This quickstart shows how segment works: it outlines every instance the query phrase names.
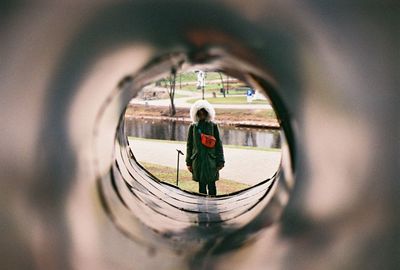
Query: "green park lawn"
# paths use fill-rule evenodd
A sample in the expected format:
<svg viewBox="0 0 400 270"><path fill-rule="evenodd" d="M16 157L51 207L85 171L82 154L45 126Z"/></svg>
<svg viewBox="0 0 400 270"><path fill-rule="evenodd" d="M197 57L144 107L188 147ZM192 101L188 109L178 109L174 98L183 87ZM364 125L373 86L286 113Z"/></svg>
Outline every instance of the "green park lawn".
<svg viewBox="0 0 400 270"><path fill-rule="evenodd" d="M208 83L206 82L205 88L205 92L209 93L213 92L220 93L220 88L221 90L222 86L220 83ZM230 83L229 86L229 92L232 93L236 93L245 94L246 92L247 91L239 87L242 85L239 83ZM197 85L193 84L188 85L182 84L182 90L193 91L197 91L201 92L201 89L197 89ZM179 89L179 84L177 84L177 89ZM223 86L227 87L226 85ZM238 90L235 89L238 88Z"/></svg>
<svg viewBox="0 0 400 270"><path fill-rule="evenodd" d="M176 185L176 169L151 163L141 162L140 163L143 167L160 180L169 184ZM235 181L225 179L221 179L216 182L217 188L217 195L221 195L228 194L251 187L249 185L240 183ZM191 192L198 192L198 183L192 180L192 176L190 172L186 168L184 164L185 169L179 169L179 180L178 187L183 190Z"/></svg>
<svg viewBox="0 0 400 270"><path fill-rule="evenodd" d="M189 72L185 73L179 73L177 77L177 81L181 80L181 82L190 82L197 81L197 74L194 72ZM207 72L206 75L206 81L209 80L219 80L220 78L220 76L218 72ZM222 74L222 76L224 80L226 79L226 75L224 74Z"/></svg>

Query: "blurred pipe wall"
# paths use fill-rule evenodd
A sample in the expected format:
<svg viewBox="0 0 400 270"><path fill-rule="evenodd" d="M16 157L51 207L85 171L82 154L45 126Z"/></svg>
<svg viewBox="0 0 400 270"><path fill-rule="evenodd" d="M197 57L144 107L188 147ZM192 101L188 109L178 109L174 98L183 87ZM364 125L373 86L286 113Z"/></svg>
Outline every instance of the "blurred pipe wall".
<svg viewBox="0 0 400 270"><path fill-rule="evenodd" d="M150 248L127 237L115 225L102 205L96 187L96 170L106 174L112 162L113 142L121 109L127 101L121 98L108 108L111 116L102 125L109 128L100 131L99 147L95 141L95 125L105 100L124 76L136 73L154 59L162 55L178 51L192 52L215 46L253 63L270 74L278 84L277 93L289 110L288 116L295 133L295 186L281 221L268 227L247 244L222 254L211 251L199 259L204 269L396 269L399 264L399 176L399 135L398 48L399 4L394 1L352 1L328 3L317 1L255 1L238 1L149 1L78 3L39 3L5 2L1 12L0 44L1 186L1 232L0 249L2 269L185 269L196 268L184 253L177 253L165 247Z"/></svg>

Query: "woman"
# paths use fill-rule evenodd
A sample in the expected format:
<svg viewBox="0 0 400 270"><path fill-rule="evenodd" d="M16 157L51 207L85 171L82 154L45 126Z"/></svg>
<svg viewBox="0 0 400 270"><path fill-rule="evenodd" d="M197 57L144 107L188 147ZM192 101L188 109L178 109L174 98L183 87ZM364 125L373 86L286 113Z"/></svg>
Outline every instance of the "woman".
<svg viewBox="0 0 400 270"><path fill-rule="evenodd" d="M188 169L192 174L192 179L197 182L199 182L199 193L211 195L215 195L217 194L215 182L219 179L219 172L225 165L222 142L220 138L218 127L213 121L215 116L215 111L209 102L203 100L199 100L194 103L190 110L190 115L193 123L189 127L187 142L187 149L186 162Z"/></svg>

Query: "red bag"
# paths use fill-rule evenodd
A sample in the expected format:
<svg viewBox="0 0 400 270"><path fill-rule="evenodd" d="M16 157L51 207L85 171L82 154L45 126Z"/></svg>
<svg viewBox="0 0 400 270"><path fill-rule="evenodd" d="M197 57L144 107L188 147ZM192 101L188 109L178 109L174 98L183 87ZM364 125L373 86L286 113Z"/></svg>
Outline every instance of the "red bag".
<svg viewBox="0 0 400 270"><path fill-rule="evenodd" d="M205 147L210 148L214 148L216 143L216 138L213 136L202 133L201 134L201 142Z"/></svg>
<svg viewBox="0 0 400 270"><path fill-rule="evenodd" d="M199 134L200 134L201 140L202 145L203 145L208 148L214 148L216 143L216 138L214 136L205 134L201 132L201 131L196 125L196 128ZM213 131L212 132L213 134Z"/></svg>

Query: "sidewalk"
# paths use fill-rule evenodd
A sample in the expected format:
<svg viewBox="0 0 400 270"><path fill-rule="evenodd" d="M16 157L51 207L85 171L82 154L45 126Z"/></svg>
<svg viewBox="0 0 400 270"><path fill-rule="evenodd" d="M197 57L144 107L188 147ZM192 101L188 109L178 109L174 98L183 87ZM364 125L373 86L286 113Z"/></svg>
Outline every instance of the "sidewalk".
<svg viewBox="0 0 400 270"><path fill-rule="evenodd" d="M249 185L254 185L272 176L277 170L280 164L281 152L242 149L236 148L224 147L225 162L225 166L220 172L220 177L226 179L232 180ZM129 142L130 146L137 160L169 167L176 169L177 161L177 148L186 154L186 143L169 141L161 142L156 140L144 139L131 139L130 137ZM180 156L180 169L186 169L185 160L186 156Z"/></svg>

